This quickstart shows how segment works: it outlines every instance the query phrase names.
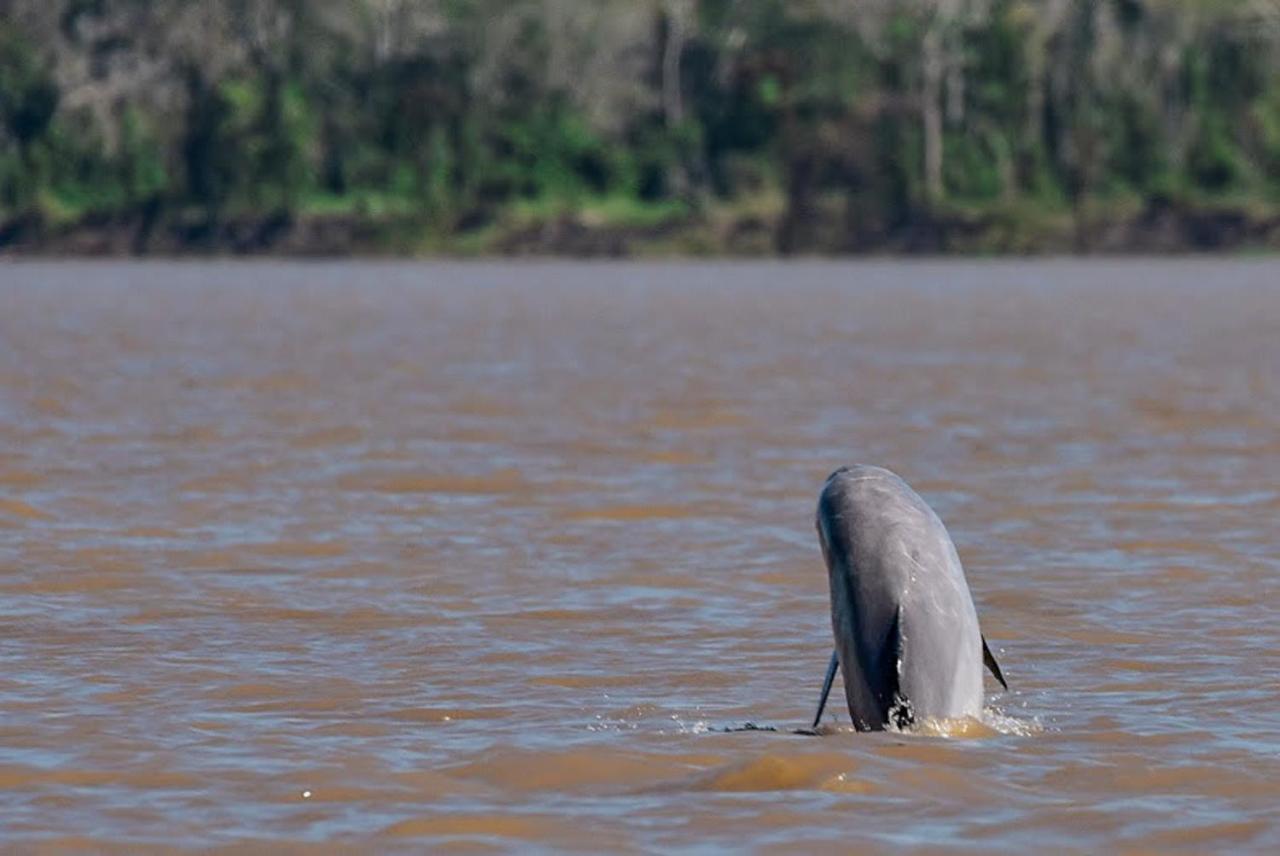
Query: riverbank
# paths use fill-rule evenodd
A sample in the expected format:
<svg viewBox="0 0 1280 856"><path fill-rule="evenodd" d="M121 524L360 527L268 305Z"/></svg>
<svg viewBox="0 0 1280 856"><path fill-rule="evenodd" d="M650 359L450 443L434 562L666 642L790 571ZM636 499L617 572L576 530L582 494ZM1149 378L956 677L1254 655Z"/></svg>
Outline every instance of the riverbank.
<svg viewBox="0 0 1280 856"><path fill-rule="evenodd" d="M799 217L779 198L763 197L746 204L654 207L620 206L608 202L515 208L495 213L476 212L444 224L420 213L314 210L303 212L240 213L213 218L204 213L144 206L118 213L67 218L37 212L0 220L0 257L79 256L94 257L215 255L466 257L475 256L658 257L899 254L904 255L1014 255L1280 251L1280 206L1257 202L1190 203L1170 200L1093 202L1075 209L1014 203L977 208L949 208L917 213L897 224L860 221L840 198L814 200Z"/></svg>

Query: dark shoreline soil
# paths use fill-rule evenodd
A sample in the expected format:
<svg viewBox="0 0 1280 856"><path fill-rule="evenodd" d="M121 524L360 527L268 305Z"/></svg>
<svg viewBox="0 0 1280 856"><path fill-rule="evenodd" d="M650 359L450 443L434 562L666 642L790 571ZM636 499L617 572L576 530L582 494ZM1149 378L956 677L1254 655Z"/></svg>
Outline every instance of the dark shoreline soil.
<svg viewBox="0 0 1280 856"><path fill-rule="evenodd" d="M694 217L643 226L595 224L569 213L534 224L494 224L440 235L413 218L375 220L348 215L295 215L284 213L228 218L216 222L166 217L146 208L127 215L89 217L74 223L53 224L35 215L0 221L0 257L104 257L270 255L293 257L350 256L541 256L616 258L674 256L769 257L791 255L1025 255L1074 253L1147 254L1240 251L1280 251L1280 213L1259 213L1240 207L1200 208L1164 202L1122 217L1095 212L1089 219L1064 217L1028 222L1013 214L929 214L893 228L861 229L837 217L818 214L796 226L758 216Z"/></svg>

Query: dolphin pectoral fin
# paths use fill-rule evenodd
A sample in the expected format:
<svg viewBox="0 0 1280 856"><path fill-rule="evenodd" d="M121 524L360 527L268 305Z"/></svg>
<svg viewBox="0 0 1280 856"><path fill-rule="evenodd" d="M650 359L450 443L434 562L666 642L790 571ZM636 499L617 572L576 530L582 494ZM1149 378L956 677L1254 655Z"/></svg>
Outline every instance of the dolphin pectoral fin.
<svg viewBox="0 0 1280 856"><path fill-rule="evenodd" d="M820 722L821 717L825 708L839 662L837 652L833 650L825 677L816 713L813 721L812 728L816 729Z"/></svg>
<svg viewBox="0 0 1280 856"><path fill-rule="evenodd" d="M1008 691L1008 685L1003 675L1000 667L993 655L983 635L982 637L983 661L985 665L1006 691Z"/></svg>

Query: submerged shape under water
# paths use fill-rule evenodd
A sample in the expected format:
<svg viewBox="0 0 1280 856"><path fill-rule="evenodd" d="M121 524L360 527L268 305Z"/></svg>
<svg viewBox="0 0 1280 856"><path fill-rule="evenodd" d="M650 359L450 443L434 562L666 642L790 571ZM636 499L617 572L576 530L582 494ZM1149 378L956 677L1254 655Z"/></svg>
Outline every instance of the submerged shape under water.
<svg viewBox="0 0 1280 856"><path fill-rule="evenodd" d="M1273 851L1280 847L1280 562L1274 522L1280 509L1280 263L1134 260L824 264L0 264L0 824L5 844L117 849L371 842L378 851L489 844L500 849L837 851L967 845L976 849ZM948 736L846 733L848 714L836 705L818 737L723 730L750 722L787 731L808 725L831 644L826 577L812 525L813 495L837 464L879 462L904 476L948 522L991 644L1013 689L1001 694L989 678L983 720Z"/></svg>

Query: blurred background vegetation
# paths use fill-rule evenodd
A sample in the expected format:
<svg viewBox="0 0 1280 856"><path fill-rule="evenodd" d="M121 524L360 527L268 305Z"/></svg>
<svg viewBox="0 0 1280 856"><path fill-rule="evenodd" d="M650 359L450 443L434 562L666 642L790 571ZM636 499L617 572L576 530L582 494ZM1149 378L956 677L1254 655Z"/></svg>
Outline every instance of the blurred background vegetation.
<svg viewBox="0 0 1280 856"><path fill-rule="evenodd" d="M0 0L0 251L115 253L205 251L597 254L1131 250L1280 246L1280 0Z"/></svg>

